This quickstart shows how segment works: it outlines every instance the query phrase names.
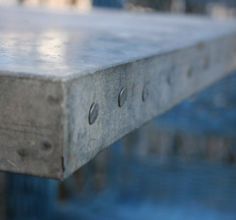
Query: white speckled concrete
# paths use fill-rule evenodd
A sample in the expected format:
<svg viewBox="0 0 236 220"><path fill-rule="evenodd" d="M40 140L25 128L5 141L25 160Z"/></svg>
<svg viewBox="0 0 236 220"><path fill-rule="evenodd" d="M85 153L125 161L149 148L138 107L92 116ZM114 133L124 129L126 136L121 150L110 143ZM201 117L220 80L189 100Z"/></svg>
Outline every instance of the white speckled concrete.
<svg viewBox="0 0 236 220"><path fill-rule="evenodd" d="M0 8L0 169L20 173L24 173L53 178L63 179L94 157L98 152L129 132L156 116L167 110L187 97L211 84L236 68L236 21L214 21L207 18L169 15L143 14L138 15L115 11L114 12L96 11L89 14L81 14L65 12L59 13L19 8ZM93 125L88 124L88 112L93 102L99 106L99 116ZM124 106L118 107L118 95L122 88L126 88L128 96ZM145 102L141 99L144 88L148 90Z"/></svg>

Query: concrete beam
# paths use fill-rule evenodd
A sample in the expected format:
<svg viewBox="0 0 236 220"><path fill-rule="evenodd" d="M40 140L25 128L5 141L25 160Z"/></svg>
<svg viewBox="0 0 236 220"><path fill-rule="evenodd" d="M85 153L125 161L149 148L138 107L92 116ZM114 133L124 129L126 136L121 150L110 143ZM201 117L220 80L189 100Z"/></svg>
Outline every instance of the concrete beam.
<svg viewBox="0 0 236 220"><path fill-rule="evenodd" d="M168 110L183 100L225 76L232 70L236 69L236 21L225 22L211 20L207 18L170 15L142 14L130 14L123 12L113 12L97 11L87 14L60 12L60 14L30 9L0 9L0 166L0 170L29 174L51 178L64 179L89 161L100 151L131 131L141 126L146 122Z"/></svg>

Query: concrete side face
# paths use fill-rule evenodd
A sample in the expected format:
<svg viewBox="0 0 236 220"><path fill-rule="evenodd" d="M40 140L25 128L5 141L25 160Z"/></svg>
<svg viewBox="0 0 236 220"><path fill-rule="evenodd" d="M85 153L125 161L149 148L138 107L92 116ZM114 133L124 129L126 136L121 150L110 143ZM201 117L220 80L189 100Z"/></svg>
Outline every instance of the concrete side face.
<svg viewBox="0 0 236 220"><path fill-rule="evenodd" d="M199 91L223 77L236 67L236 53L235 49L236 41L236 36L232 34L231 36L225 37L207 42L203 42L192 47L166 54L111 68L107 70L95 73L91 76L83 77L69 81L66 85L67 89L67 98L66 102L67 110L67 117L66 128L67 132L66 141L67 145L64 150L65 162L65 177L69 175L94 157L97 153L117 140L126 134L139 127L156 116L166 111L184 99ZM92 126L89 122L89 111L93 103L98 104L98 117ZM119 105L119 95L124 87L127 91L127 98L121 108Z"/></svg>
<svg viewBox="0 0 236 220"><path fill-rule="evenodd" d="M63 130L62 120L63 116L62 112L63 94L61 87L59 83L48 82L43 80L38 80L7 77L0 77L0 152L0 170L34 175L46 177L59 178L62 176L62 167L61 162L62 152Z"/></svg>

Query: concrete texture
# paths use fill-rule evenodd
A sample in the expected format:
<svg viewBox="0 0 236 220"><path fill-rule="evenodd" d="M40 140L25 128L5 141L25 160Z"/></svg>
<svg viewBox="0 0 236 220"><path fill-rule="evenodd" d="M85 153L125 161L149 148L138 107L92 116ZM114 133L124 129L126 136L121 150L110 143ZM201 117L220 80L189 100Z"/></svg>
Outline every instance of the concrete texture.
<svg viewBox="0 0 236 220"><path fill-rule="evenodd" d="M194 17L147 14L138 15L134 13L96 11L89 14L83 14L63 12L59 13L35 10L10 8L12 9L0 9L0 77L0 122L1 126L0 139L0 169L2 170L60 179L65 178L90 160L100 151L134 129L139 127L147 121L171 108L179 102L225 76L232 70L236 68L236 26L235 21L222 22L200 17ZM90 108L93 103L98 104L98 117L94 124L90 125L88 121ZM127 89L127 99L122 107L118 107L118 97L122 87ZM142 100L145 93L145 101Z"/></svg>

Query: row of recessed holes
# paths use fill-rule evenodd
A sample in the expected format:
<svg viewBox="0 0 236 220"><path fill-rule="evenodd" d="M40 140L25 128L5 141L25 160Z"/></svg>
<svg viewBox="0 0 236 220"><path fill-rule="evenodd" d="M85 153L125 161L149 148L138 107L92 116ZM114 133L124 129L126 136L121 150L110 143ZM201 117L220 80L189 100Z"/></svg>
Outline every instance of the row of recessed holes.
<svg viewBox="0 0 236 220"><path fill-rule="evenodd" d="M94 124L97 118L98 118L99 110L99 105L97 103L93 103L90 108L89 113L88 120L90 125ZM125 103L127 99L128 93L128 92L127 88L122 88L119 93L118 98L118 106L121 108ZM142 96L141 97L143 102L145 102L149 94L148 88L147 85L145 85L142 92Z"/></svg>
<svg viewBox="0 0 236 220"><path fill-rule="evenodd" d="M98 117L99 111L99 106L97 103L93 103L90 108L89 113L89 115L88 120L90 125L94 124ZM123 106L127 98L127 88L122 88L118 96L118 106L121 107ZM148 87L146 84L143 89L142 96L142 101L145 102L149 94ZM203 65L203 69L205 70L209 68L209 57L206 57L204 62ZM192 77L194 70L192 67L189 67L187 71L187 77L190 78ZM167 78L167 82L170 86L172 83L170 77L170 75L168 75Z"/></svg>

